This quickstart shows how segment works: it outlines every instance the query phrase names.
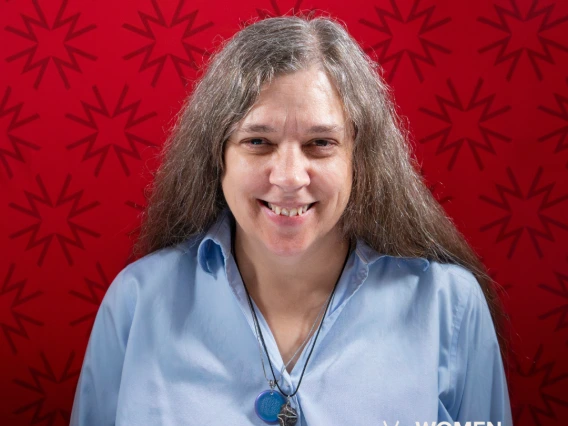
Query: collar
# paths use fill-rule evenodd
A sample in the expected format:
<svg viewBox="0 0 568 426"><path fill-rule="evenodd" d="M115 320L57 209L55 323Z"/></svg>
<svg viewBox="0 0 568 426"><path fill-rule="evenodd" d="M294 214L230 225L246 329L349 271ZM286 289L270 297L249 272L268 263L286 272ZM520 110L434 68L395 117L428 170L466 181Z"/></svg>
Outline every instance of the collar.
<svg viewBox="0 0 568 426"><path fill-rule="evenodd" d="M204 271L209 274L215 276L215 271L226 263L226 259L231 255L231 245L232 229L234 218L230 211L227 207L220 214L218 219L209 229L205 234L198 247L197 254L199 264ZM430 263L426 258L418 257L401 257L378 253L361 239L357 238L355 251L361 262L367 267L383 257L407 260L416 260L420 261L422 271L426 271L429 267Z"/></svg>

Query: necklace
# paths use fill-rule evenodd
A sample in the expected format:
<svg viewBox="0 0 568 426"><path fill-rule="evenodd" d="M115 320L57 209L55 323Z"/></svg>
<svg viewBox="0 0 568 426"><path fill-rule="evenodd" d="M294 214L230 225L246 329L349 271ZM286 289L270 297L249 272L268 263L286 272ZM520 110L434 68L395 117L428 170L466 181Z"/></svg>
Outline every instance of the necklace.
<svg viewBox="0 0 568 426"><path fill-rule="evenodd" d="M297 349L289 360L282 368L280 372L280 378L283 374L284 370L286 370L288 366L296 357L306 344L310 338L315 327L327 303L324 303L320 309L317 316L308 333L307 336L301 344ZM257 341L259 336L257 335ZM329 299L332 295L330 294ZM259 343L260 346L260 340ZM323 316L322 319L323 321Z"/></svg>
<svg viewBox="0 0 568 426"><path fill-rule="evenodd" d="M277 379L268 379L264 363L260 338L259 325L255 321L255 330L263 372L265 378L270 386L270 390L261 392L255 402L255 410L258 416L266 422L270 424L274 423L278 418L279 410L286 402L283 395L279 392L273 389L278 381ZM306 338L298 348L287 363L283 366L280 372L280 380L285 372L284 371L301 350L306 344L311 336L314 329L326 305L324 302ZM249 304L252 312L254 308Z"/></svg>
<svg viewBox="0 0 568 426"><path fill-rule="evenodd" d="M269 380L266 375L263 358L261 352L261 361L265 377L269 383L270 389L262 392L258 395L255 401L255 411L260 418L267 423L272 424L278 423L282 426L295 426L298 417L297 412L292 406L290 400L298 391L300 386L310 358L313 352L315 345L323 324L324 319L350 254L350 250L348 250L341 272L325 305L325 310L321 321L314 338L310 351L308 355L295 391L290 394L286 394L281 388L275 375L263 335L259 325L255 310L252 304L252 300L241 274L241 277L251 311L257 335L257 341L259 336L269 364L273 379ZM281 371L282 375L285 368L289 363L291 359ZM274 386L278 387L278 391L274 390ZM234 238L233 240L233 255L234 253ZM301 347L308 341L306 340ZM237 270L240 272L237 264ZM296 355L294 353L292 360Z"/></svg>

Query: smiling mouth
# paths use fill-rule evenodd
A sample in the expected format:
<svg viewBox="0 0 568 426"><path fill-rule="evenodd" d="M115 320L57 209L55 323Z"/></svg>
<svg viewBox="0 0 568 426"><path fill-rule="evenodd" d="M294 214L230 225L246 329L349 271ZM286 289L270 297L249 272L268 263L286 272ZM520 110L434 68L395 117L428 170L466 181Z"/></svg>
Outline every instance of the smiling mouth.
<svg viewBox="0 0 568 426"><path fill-rule="evenodd" d="M263 200L259 200L259 201L277 215L292 217L298 215L296 216L301 216L307 212L316 202L312 203L290 209L281 207L270 203Z"/></svg>

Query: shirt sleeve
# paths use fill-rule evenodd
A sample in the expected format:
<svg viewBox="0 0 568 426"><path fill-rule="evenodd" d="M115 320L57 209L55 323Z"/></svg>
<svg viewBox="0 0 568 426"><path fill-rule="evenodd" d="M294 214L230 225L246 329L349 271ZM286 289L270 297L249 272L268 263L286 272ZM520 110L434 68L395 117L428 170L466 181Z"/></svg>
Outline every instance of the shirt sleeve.
<svg viewBox="0 0 568 426"><path fill-rule="evenodd" d="M129 289L128 281L125 277L126 267L116 277L109 287L98 310L91 333L87 347L76 391L71 415L70 426L109 426L115 424L117 402L126 347L132 321L134 293Z"/></svg>
<svg viewBox="0 0 568 426"><path fill-rule="evenodd" d="M491 422L496 425L500 422L501 426L512 426L511 410L505 373L495 330L489 309L484 295L474 275L470 273L467 277L461 277L464 285L470 288L469 295L458 320L459 325L452 340L452 346L450 354L450 374L453 392L452 405L449 410L454 420L462 424L478 422Z"/></svg>

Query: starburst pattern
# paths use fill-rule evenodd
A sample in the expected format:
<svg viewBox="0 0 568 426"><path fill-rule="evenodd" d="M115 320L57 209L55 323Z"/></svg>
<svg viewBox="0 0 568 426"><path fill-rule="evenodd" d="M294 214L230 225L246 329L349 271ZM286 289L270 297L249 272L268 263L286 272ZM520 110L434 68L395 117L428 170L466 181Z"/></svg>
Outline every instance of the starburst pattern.
<svg viewBox="0 0 568 426"><path fill-rule="evenodd" d="M546 134L539 138L537 142L543 142L557 138L557 142L554 153L558 153L562 151L568 150L568 97L555 92L554 96L557 104L557 109L552 108L540 105L538 109L562 121L558 128L553 131ZM565 82L568 84L568 77ZM565 166L568 168L568 161Z"/></svg>
<svg viewBox="0 0 568 426"><path fill-rule="evenodd" d="M430 183L426 177L424 169L422 165L420 165L419 172L426 186L439 203L443 205L452 201L454 197L450 195L443 195L444 186L439 182Z"/></svg>
<svg viewBox="0 0 568 426"><path fill-rule="evenodd" d="M311 15L316 11L313 9L301 10L302 0L296 0L292 8L285 12L284 13L279 5L277 0L270 0L271 10L262 9L256 8L257 15L261 20L274 17L286 16L290 15L297 16L306 16Z"/></svg>
<svg viewBox="0 0 568 426"><path fill-rule="evenodd" d="M12 91L11 87L7 87L3 97L0 102L0 119L8 121L6 133L6 144L4 142L4 138L0 139L0 163L4 168L9 178L13 177L12 170L8 161L10 157L13 161L26 162L21 148L26 147L33 150L41 150L40 146L30 142L16 135L17 130L29 123L39 119L38 113L24 117L22 116L23 102L8 106ZM6 145L6 149L2 146Z"/></svg>
<svg viewBox="0 0 568 426"><path fill-rule="evenodd" d="M24 322L30 323L42 327L44 323L33 317L24 314L19 311L26 303L38 297L44 293L37 291L24 295L26 283L26 279L15 280L13 276L15 269L15 264L11 263L0 288L0 301L5 308L1 311L11 314L11 321L7 322L0 322L0 326L9 345L14 355L18 352L12 336L16 335L29 340L29 336ZM9 324L15 322L16 326ZM3 302L6 301L8 305Z"/></svg>
<svg viewBox="0 0 568 426"><path fill-rule="evenodd" d="M198 13L197 9L185 15L183 11L185 0L179 0L175 11L169 23L161 10L157 0L151 0L154 11L154 16L140 11L138 13L143 27L139 27L126 23L122 27L151 41L149 43L123 56L126 61L142 55L143 57L139 70L141 72L150 68L155 68L151 85L155 88L167 59L170 58L184 87L186 83L183 67L188 67L194 70L198 70L198 63L194 56L195 53L202 57L208 54L205 50L187 41L187 39L210 27L214 24L210 21L195 27L195 22ZM183 57L170 52L155 56L154 51L159 40L156 36L155 26L173 32L179 25L183 32L176 42L181 43L184 53ZM170 41L170 49L174 43Z"/></svg>
<svg viewBox="0 0 568 426"><path fill-rule="evenodd" d="M143 188L141 192L143 202L139 202L131 200L127 200L124 204L137 213L136 220L136 225L127 231L126 235L133 244L138 240L140 235L141 229L141 223L143 219L145 210L147 205L146 194ZM139 258L139 255L137 254L131 249L127 258L125 266L133 262Z"/></svg>
<svg viewBox="0 0 568 426"><path fill-rule="evenodd" d="M138 211L139 212L143 212L145 208L145 205L137 203L137 202L130 200L129 200L125 202L126 205Z"/></svg>
<svg viewBox="0 0 568 426"><path fill-rule="evenodd" d="M526 231L539 258L543 257L539 241L544 240L552 242L556 240L552 231L552 226L568 231L568 224L562 221L553 218L546 214L546 211L568 200L568 194L553 198L552 193L556 183L542 184L543 167L539 167L525 195L511 169L507 168L510 185L495 184L498 194L498 198L493 198L483 195L479 197L483 201L504 211L504 215L492 222L484 225L480 228L481 233L497 227L498 233L495 242L510 241L508 258L512 258L520 238ZM536 223L532 224L524 222L517 225L510 225L516 215L521 216L528 210L533 210L535 220L539 221L541 230L536 228ZM541 199L535 211L533 200ZM513 209L511 201L516 200L517 208ZM524 218L516 221L523 222Z"/></svg>
<svg viewBox="0 0 568 426"><path fill-rule="evenodd" d="M90 335L95 318L100 304L104 295L110 284L110 282L103 270L101 264L97 261L96 266L98 276L95 280L88 277L84 278L86 287L85 291L79 292L74 290L68 291L71 295L88 303L90 307L89 312L82 316L71 321L70 326L86 325L86 336Z"/></svg>
<svg viewBox="0 0 568 426"><path fill-rule="evenodd" d="M568 46L561 43L545 35L546 31L561 26L567 31L566 23L568 19L568 15L556 18L551 18L555 5L551 4L544 6L539 6L539 0L533 0L527 13L523 14L515 0L510 0L510 8L506 9L498 5L494 5L497 15L497 20L492 20L486 17L479 17L478 21L493 28L505 33L504 37L480 48L478 52L482 54L497 49L497 54L494 64L509 63L509 67L506 78L510 81L524 52L527 56L538 79L543 81L543 75L540 67L543 62L555 65L553 51L558 50L568 53ZM531 33L531 39L527 38L527 33ZM528 47L530 42L533 47ZM515 42L516 46L510 46Z"/></svg>
<svg viewBox="0 0 568 426"><path fill-rule="evenodd" d="M77 38L95 29L97 25L88 25L79 29L78 24L80 12L64 18L68 0L62 0L57 16L51 25L47 21L45 14L41 8L38 0L32 0L37 17L32 17L22 14L22 20L26 29L20 29L10 26L6 26L5 30L33 43L33 45L6 58L9 63L20 58L26 58L22 71L24 73L39 69L33 88L38 88L48 65L51 59L64 83L66 89L70 89L70 84L66 74L66 70L71 70L82 73L77 57L80 56L95 62L97 57L73 45ZM49 44L49 39L62 35L66 27L66 32L60 45L63 50L56 55L52 52L42 57L35 57L39 49L41 53L43 43ZM43 38L37 36L38 29L43 30Z"/></svg>
<svg viewBox="0 0 568 426"><path fill-rule="evenodd" d="M125 203L128 207L138 212L138 218L142 217L146 208L147 205L144 192L142 189L142 195L144 199L144 201L142 204L138 202L131 200L127 200ZM136 228L128 232L127 235L132 238L137 239L138 234L140 229L139 230L139 226L136 227Z"/></svg>
<svg viewBox="0 0 568 426"><path fill-rule="evenodd" d="M443 205L452 201L453 200L453 196L449 195L442 195L440 194L442 186L439 181L435 183L427 186L430 191L434 196L435 197L439 204Z"/></svg>
<svg viewBox="0 0 568 426"><path fill-rule="evenodd" d="M556 365L555 361L546 361L541 360L543 353L543 347L542 343L538 348L535 355L526 369L515 357L511 357L515 367L515 374L511 376L512 389L519 389L519 396L524 396L523 400L517 402L513 408L513 424L520 424L521 419L525 416L530 416L536 426L543 426L542 419L547 418L553 420L558 420L554 407L557 406L568 407L568 401L562 393L557 394L554 388L560 388L568 386L568 373L555 373ZM532 392L526 392L529 390L536 390L536 395Z"/></svg>
<svg viewBox="0 0 568 426"><path fill-rule="evenodd" d="M557 317L557 322L554 331L558 331L568 329L568 275L557 272L554 273L558 284L557 288L546 284L539 284L538 287L559 298L559 305L538 316L538 319L544 320L550 317ZM568 347L568 339L566 343Z"/></svg>
<svg viewBox="0 0 568 426"><path fill-rule="evenodd" d="M71 351L62 373L58 375L54 373L52 366L43 352L40 353L43 364L42 368L38 368L30 367L31 381L26 381L18 379L13 380L14 383L34 393L33 401L16 409L13 414L21 414L31 411L32 413L30 424L44 423L50 426L57 424L69 424L70 420L70 410L73 400L74 390L81 370L72 370L73 361L75 357L75 353Z"/></svg>
<svg viewBox="0 0 568 426"><path fill-rule="evenodd" d="M54 239L58 241L69 265L74 264L69 247L75 247L83 250L85 249L81 234L87 235L98 238L100 234L84 226L79 225L75 221L79 216L91 210L99 205L97 201L81 206L80 205L84 190L79 190L70 194L71 175L68 175L55 202L53 202L40 176L36 175L36 182L39 189L39 195L28 191L24 191L27 202L27 207L12 202L8 205L13 209L34 219L34 223L10 235L12 239L22 237L29 233L29 238L25 250L30 250L38 247L42 247L37 264L42 265L46 254ZM39 234L42 229L43 216L44 214L62 219L67 226L71 236L65 235L63 229L48 229L41 238Z"/></svg>
<svg viewBox="0 0 568 426"><path fill-rule="evenodd" d="M436 101L438 105L438 111L420 107L420 111L447 124L445 127L420 139L419 142L423 144L435 140L439 140L435 154L439 155L448 151L452 153L448 165L448 170L452 170L458 155L465 143L472 152L479 169L483 171L484 167L480 153L482 151L495 155L496 153L492 143L492 138L505 142L511 142L511 138L491 128L490 120L507 112L512 108L508 105L498 108L494 108L495 94L488 95L482 98L480 94L483 83L481 77L477 83L470 99L465 106L451 80L446 80L451 95L449 99L436 94ZM453 120L461 120L468 122L462 127L455 124Z"/></svg>
<svg viewBox="0 0 568 426"><path fill-rule="evenodd" d="M395 0L390 0L392 12L376 6L375 10L378 17L378 23L370 21L364 18L360 19L360 23L380 33L384 39L372 46L372 50L378 53L378 61L382 66L390 65L390 70L386 77L387 81L391 82L403 57L407 55L420 82L425 81L421 68L421 64L436 65L433 52L439 52L445 54L451 53L450 49L428 39L429 33L438 28L449 23L452 18L434 19L435 6L430 6L419 11L420 0L414 0L411 10L405 18L401 12ZM407 43L411 39L415 46L408 47ZM410 39L408 34L413 31L417 34ZM396 23L396 31L391 27Z"/></svg>
<svg viewBox="0 0 568 426"><path fill-rule="evenodd" d="M92 87L98 104L94 105L83 101L82 105L85 118L72 114L66 114L66 117L92 130L90 134L66 146L70 151L81 146L86 146L82 159L84 161L94 158L99 158L94 171L95 177L98 175L111 147L116 155L126 176L130 176L130 170L126 161L126 156L139 160L142 158L136 144L154 148L159 146L136 134L133 128L150 119L157 116L157 112L152 112L138 116L141 100L127 103L125 99L129 88L125 85L114 109L111 113L97 87ZM112 134L100 136L100 122L104 120L116 122L122 116L127 119L123 126L112 125ZM93 113L96 113L97 119Z"/></svg>

